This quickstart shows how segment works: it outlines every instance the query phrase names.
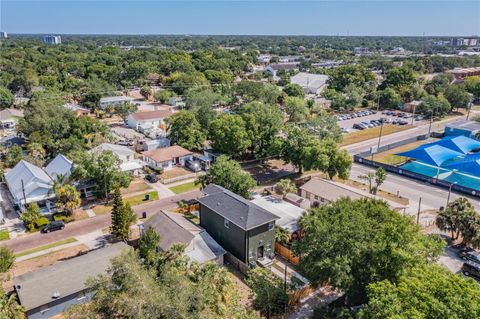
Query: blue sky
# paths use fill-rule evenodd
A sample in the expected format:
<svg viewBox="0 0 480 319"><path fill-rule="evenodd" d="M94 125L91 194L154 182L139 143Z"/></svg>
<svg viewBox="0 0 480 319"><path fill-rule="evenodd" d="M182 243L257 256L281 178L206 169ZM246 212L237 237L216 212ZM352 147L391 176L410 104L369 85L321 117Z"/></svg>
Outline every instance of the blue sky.
<svg viewBox="0 0 480 319"><path fill-rule="evenodd" d="M480 35L480 1L414 1L410 0L344 1L282 1L278 0L262 1L197 1L74 1L68 0L58 1L46 1L0 0L0 30L12 33L104 34L251 34L274 35L420 35Z"/></svg>

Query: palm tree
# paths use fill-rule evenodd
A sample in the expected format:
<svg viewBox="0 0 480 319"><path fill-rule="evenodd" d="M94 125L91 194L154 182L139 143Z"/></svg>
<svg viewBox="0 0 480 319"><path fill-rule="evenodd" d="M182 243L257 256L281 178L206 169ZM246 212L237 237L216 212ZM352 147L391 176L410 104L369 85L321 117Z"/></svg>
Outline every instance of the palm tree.
<svg viewBox="0 0 480 319"><path fill-rule="evenodd" d="M286 244L289 242L290 238L290 233L286 230L280 227L276 226L275 229L275 241L281 244Z"/></svg>

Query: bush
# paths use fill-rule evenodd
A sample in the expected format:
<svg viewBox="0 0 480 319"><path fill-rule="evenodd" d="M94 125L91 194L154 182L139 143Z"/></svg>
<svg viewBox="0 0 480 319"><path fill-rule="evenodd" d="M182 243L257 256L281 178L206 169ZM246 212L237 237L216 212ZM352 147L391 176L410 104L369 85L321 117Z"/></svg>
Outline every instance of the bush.
<svg viewBox="0 0 480 319"><path fill-rule="evenodd" d="M35 224L36 228L40 228L48 224L49 224L49 222L48 218L44 217L42 217L38 218L35 222Z"/></svg>
<svg viewBox="0 0 480 319"><path fill-rule="evenodd" d="M74 220L73 216L65 212L61 212L63 213L57 213L53 215L53 220L56 221L63 221L64 223L68 223Z"/></svg>
<svg viewBox="0 0 480 319"><path fill-rule="evenodd" d="M10 239L8 230L6 229L2 230L0 232L0 241L5 240L6 240Z"/></svg>

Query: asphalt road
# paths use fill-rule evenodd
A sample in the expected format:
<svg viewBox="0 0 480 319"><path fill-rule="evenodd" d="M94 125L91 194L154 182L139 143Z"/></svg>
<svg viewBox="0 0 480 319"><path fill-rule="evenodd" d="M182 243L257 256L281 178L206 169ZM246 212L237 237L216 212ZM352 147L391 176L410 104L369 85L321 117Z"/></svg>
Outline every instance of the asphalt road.
<svg viewBox="0 0 480 319"><path fill-rule="evenodd" d="M76 236L87 234L111 226L111 218L110 214L105 214L66 224L66 229L45 234L38 232L6 241L1 241L0 246L7 247L16 253L52 243ZM191 199L200 197L202 193L200 190L193 191L161 199L133 207L134 212L140 217L143 212L147 212L147 216L149 214L155 213L163 209L171 208L176 206L178 201Z"/></svg>

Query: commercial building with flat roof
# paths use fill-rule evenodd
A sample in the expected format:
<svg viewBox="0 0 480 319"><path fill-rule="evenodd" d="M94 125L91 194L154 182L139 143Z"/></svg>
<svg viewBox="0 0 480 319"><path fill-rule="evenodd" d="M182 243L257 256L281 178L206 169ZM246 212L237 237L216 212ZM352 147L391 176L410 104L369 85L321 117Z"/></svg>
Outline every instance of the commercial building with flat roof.
<svg viewBox="0 0 480 319"><path fill-rule="evenodd" d="M57 35L46 35L42 37L42 41L43 43L57 45L62 43L61 38L61 36Z"/></svg>

